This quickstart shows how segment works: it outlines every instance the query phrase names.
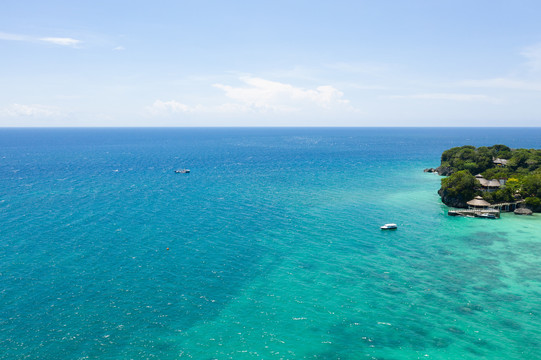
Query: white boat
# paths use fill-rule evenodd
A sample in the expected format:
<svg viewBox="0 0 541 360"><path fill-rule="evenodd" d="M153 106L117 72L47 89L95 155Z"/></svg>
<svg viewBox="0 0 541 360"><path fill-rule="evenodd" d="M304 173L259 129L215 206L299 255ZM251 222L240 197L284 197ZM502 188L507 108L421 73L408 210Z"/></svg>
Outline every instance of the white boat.
<svg viewBox="0 0 541 360"><path fill-rule="evenodd" d="M383 226L381 226L381 229L384 230L388 230L397 229L397 225L393 223L388 223L390 224L386 224Z"/></svg>
<svg viewBox="0 0 541 360"><path fill-rule="evenodd" d="M190 173L190 169L177 169L179 170L175 170L175 173Z"/></svg>

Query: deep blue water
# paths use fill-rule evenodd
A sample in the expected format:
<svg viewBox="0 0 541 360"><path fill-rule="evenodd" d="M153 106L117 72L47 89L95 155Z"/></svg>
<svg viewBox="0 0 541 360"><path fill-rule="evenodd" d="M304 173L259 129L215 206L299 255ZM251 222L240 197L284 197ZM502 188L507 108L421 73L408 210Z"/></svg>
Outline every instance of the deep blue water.
<svg viewBox="0 0 541 360"><path fill-rule="evenodd" d="M541 303L541 262L535 255L541 248L538 218L520 219L508 216L491 223L449 218L438 197L439 177L421 171L438 165L441 152L453 146L505 144L512 147L541 148L541 128L204 128L157 129L0 129L0 359L156 358L235 359L340 359L378 358L385 359L436 358L541 359L541 320L538 313ZM378 227L385 222L399 222L398 232L382 233ZM174 174L177 168L190 168L191 174Z"/></svg>

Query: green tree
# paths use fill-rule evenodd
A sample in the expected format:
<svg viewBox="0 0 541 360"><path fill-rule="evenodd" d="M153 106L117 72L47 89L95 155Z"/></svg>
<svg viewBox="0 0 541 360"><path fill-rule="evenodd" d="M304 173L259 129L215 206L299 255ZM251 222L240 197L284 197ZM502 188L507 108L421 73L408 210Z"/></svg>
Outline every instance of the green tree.
<svg viewBox="0 0 541 360"><path fill-rule="evenodd" d="M492 150L486 147L481 147L476 150L474 160L477 166L475 173L480 173L494 166L493 161L493 155Z"/></svg>
<svg viewBox="0 0 541 360"><path fill-rule="evenodd" d="M507 168L499 168L493 167L482 172L482 176L483 175L485 179L505 179L509 178L510 174L510 170Z"/></svg>
<svg viewBox="0 0 541 360"><path fill-rule="evenodd" d="M508 188L514 193L517 191L519 191L521 187L521 183L519 179L515 177L512 177L508 179L505 185L506 188Z"/></svg>
<svg viewBox="0 0 541 360"><path fill-rule="evenodd" d="M493 157L497 158L508 159L511 157L511 153L512 151L508 146L499 144L498 145L494 145L490 147L491 148Z"/></svg>
<svg viewBox="0 0 541 360"><path fill-rule="evenodd" d="M445 193L452 197L460 198L465 201L469 201L471 199L475 196L475 187L480 184L470 172L466 170L462 170L452 174L449 177L442 179L442 188Z"/></svg>
<svg viewBox="0 0 541 360"><path fill-rule="evenodd" d="M541 199L538 197L527 197L525 200L525 202L527 206L535 211L538 211L541 207Z"/></svg>
<svg viewBox="0 0 541 360"><path fill-rule="evenodd" d="M541 197L541 174L537 173L536 173L524 177L522 188L522 194L527 197Z"/></svg>
<svg viewBox="0 0 541 360"><path fill-rule="evenodd" d="M491 203L513 201L517 191L534 208L541 212L541 150L533 149L511 149L504 145L499 144L489 147L484 146L477 148L469 145L448 149L442 153L441 166L445 168L445 172L452 175L442 181L442 190L446 196L452 197L465 202L474 197L479 183L471 174L481 173L487 179L508 179L506 185L498 190L490 193L486 192L482 193L483 197ZM496 166L493 161L494 158L507 159L507 166Z"/></svg>

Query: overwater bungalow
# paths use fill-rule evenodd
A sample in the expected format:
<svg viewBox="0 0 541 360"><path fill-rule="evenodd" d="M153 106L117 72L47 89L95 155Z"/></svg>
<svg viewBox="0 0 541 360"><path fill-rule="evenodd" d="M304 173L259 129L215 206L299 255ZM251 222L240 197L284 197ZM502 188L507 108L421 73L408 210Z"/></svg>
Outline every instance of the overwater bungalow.
<svg viewBox="0 0 541 360"><path fill-rule="evenodd" d="M467 202L467 204L469 207L469 209L479 210L480 209L487 209L491 204L485 200L480 196L476 196L475 198Z"/></svg>
<svg viewBox="0 0 541 360"><path fill-rule="evenodd" d="M496 219L500 217L500 210L492 207L490 203L486 201L480 196L476 196L475 198L467 202L467 205L470 207L466 210L449 210L447 215L454 216L459 216L476 217L483 218Z"/></svg>
<svg viewBox="0 0 541 360"><path fill-rule="evenodd" d="M486 201L480 196L476 196L475 198L467 202L468 209L463 209L449 210L447 215L454 216L464 216L471 217L488 218L495 219L500 217L500 209L494 209L490 203Z"/></svg>

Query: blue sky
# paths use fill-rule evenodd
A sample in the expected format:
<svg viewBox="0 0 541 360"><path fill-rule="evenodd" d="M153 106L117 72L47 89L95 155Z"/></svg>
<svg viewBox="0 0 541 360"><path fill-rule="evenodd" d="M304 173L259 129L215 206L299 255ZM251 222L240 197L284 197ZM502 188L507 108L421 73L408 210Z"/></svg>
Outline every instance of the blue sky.
<svg viewBox="0 0 541 360"><path fill-rule="evenodd" d="M541 126L541 1L432 0L282 1L51 1L3 0L0 24L0 126L389 126Z"/></svg>

